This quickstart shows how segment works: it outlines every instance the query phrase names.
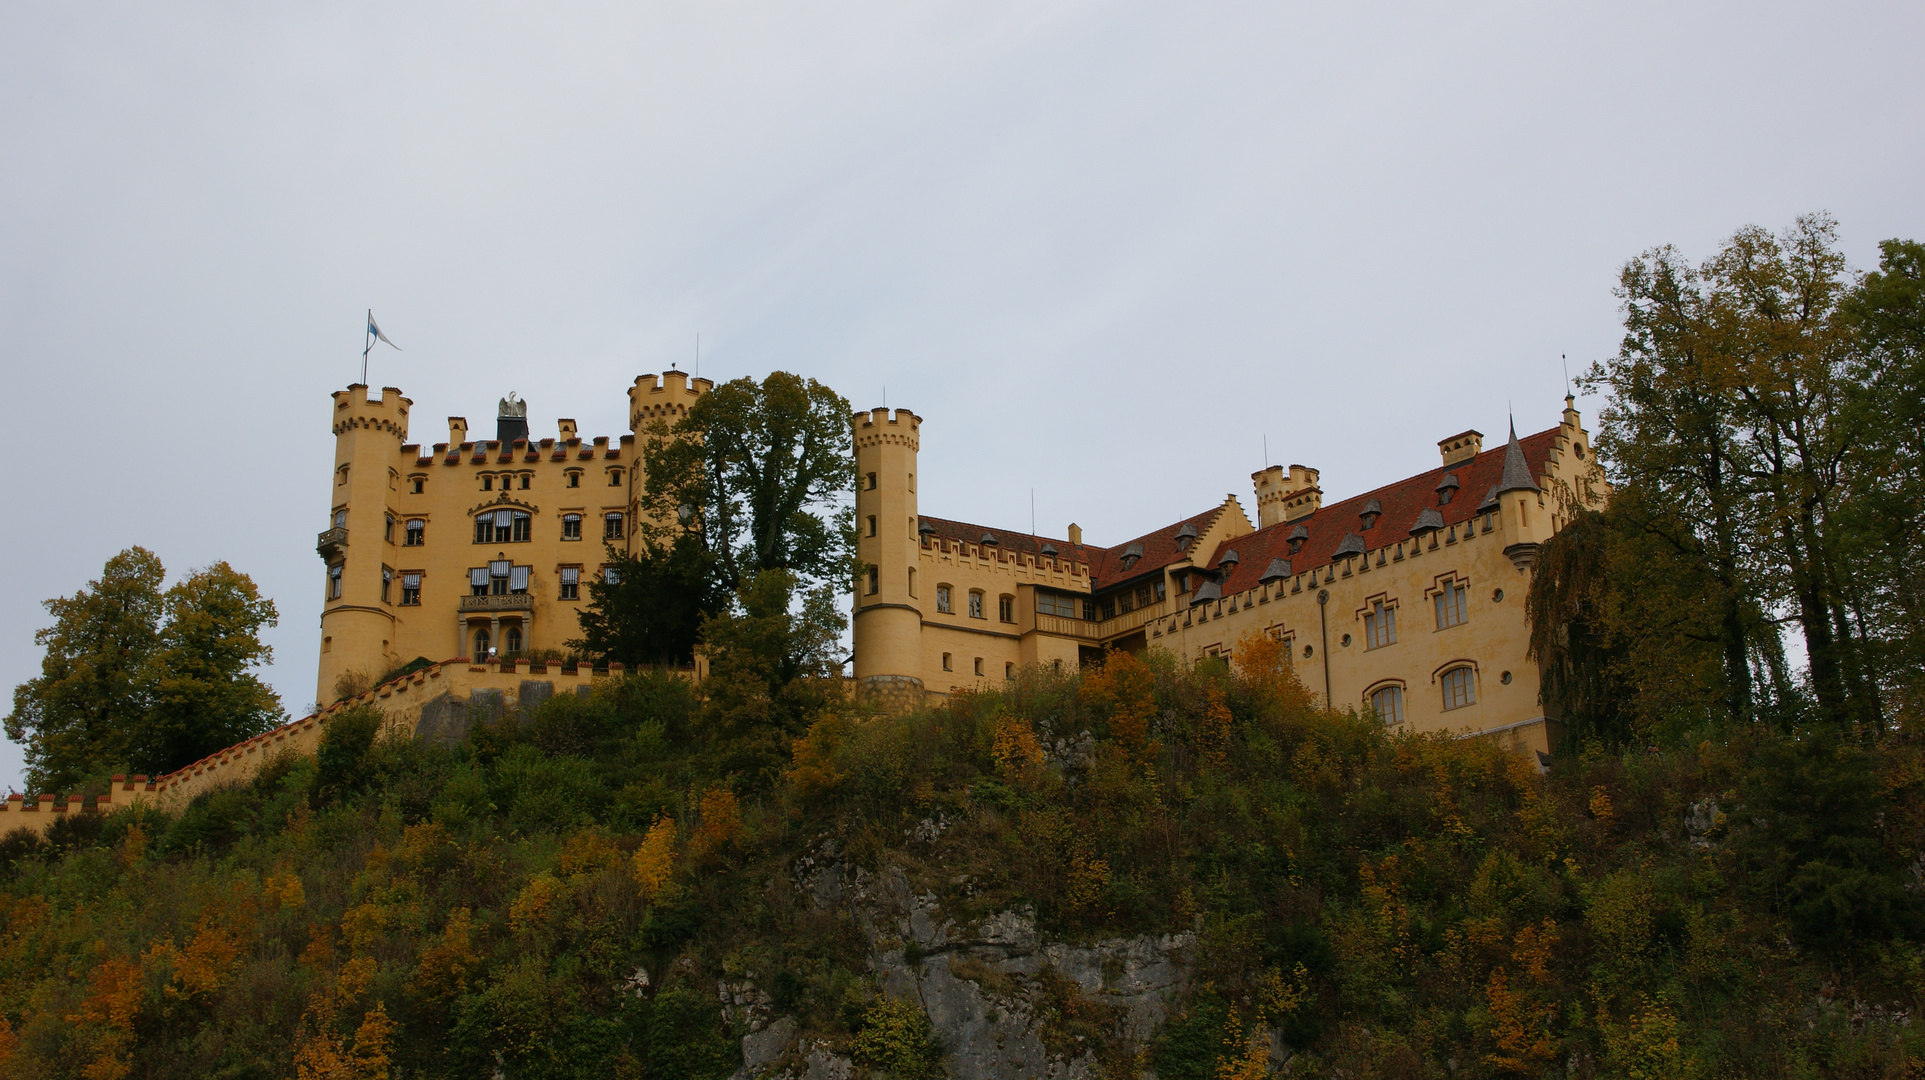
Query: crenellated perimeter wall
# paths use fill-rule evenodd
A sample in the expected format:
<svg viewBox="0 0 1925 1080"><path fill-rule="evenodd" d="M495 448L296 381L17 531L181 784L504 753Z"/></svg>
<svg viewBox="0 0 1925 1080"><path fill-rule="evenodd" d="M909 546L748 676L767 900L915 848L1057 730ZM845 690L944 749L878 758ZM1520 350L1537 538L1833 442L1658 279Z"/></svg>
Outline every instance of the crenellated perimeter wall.
<svg viewBox="0 0 1925 1080"><path fill-rule="evenodd" d="M81 795L10 795L0 810L0 836L22 829L43 837L55 822L83 813L105 813L142 803L177 811L199 794L217 787L249 782L264 763L284 753L314 755L329 721L344 710L372 703L382 708L391 731L399 728L412 737L447 742L460 741L474 719L494 719L525 706L531 707L556 692L581 692L599 678L623 676L623 665L611 663L606 672L525 661L474 665L464 657L438 663L395 679L288 724L229 747L180 770L156 778L116 775L111 787L89 807Z"/></svg>

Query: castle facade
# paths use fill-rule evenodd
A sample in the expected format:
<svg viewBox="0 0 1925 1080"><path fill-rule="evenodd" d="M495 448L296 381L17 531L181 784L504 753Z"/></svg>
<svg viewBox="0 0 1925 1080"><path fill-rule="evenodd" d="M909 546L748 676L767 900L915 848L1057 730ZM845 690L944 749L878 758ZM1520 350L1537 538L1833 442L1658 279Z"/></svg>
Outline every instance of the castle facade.
<svg viewBox="0 0 1925 1080"><path fill-rule="evenodd" d="M1273 466L1253 474L1254 524L1236 497L1114 546L1088 543L1074 524L1057 539L922 514L916 479L922 419L906 409L859 412L852 418L859 556L868 569L854 587L854 680L858 692L908 702L1001 683L1031 664L1074 671L1110 650L1166 649L1188 660L1228 657L1252 634L1282 640L1303 683L1333 707L1371 710L1387 724L1498 737L1548 751L1556 724L1541 708L1524 604L1535 552L1580 506L1601 506L1609 490L1570 398L1557 425L1485 450L1476 430L1441 439L1437 463L1385 486L1325 505L1316 468ZM713 383L673 372L638 377L628 391L629 433L584 442L566 418L553 437L531 438L520 402L503 401L494 440L469 440L464 418L449 418L449 440L427 449L407 441L409 400L391 387L374 399L358 384L334 395L336 458L330 525L316 545L327 567L317 701L415 656L489 658L566 648L591 575L602 573L603 541L628 551L635 535L643 469L636 436L655 420L680 417Z"/></svg>

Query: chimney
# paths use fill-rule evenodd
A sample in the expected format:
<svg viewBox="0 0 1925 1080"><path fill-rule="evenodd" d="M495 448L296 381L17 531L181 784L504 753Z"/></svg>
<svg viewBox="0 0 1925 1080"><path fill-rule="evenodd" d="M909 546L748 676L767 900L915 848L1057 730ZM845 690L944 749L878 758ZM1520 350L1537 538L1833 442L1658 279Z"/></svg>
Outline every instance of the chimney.
<svg viewBox="0 0 1925 1080"><path fill-rule="evenodd" d="M575 438L577 434L577 422L571 418L558 419L559 441L566 442Z"/></svg>
<svg viewBox="0 0 1925 1080"><path fill-rule="evenodd" d="M1072 523L1068 526L1067 535L1067 539L1070 544L1079 546L1083 544L1082 537L1082 531L1079 525Z"/></svg>
<svg viewBox="0 0 1925 1080"><path fill-rule="evenodd" d="M527 440L529 433L526 417L526 402L518 399L513 391L500 401L497 418L497 440L505 446L512 444L515 440Z"/></svg>
<svg viewBox="0 0 1925 1080"><path fill-rule="evenodd" d="M1482 433L1475 430L1469 430L1438 442L1443 466L1447 468L1475 458L1481 451Z"/></svg>
<svg viewBox="0 0 1925 1080"><path fill-rule="evenodd" d="M458 451L461 445L467 441L466 436L468 426L464 417L448 417L450 439L449 444L451 449Z"/></svg>

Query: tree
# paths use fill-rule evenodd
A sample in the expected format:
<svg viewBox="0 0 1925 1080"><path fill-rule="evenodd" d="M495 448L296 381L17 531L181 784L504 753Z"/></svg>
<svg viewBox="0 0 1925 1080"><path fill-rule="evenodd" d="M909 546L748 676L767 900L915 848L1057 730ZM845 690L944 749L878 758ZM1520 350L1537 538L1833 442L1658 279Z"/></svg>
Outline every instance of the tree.
<svg viewBox="0 0 1925 1080"><path fill-rule="evenodd" d="M641 533L641 547L632 555L607 547L606 566L613 576L599 576L589 582L589 605L577 615L584 635L568 644L596 659L630 665L685 665L691 662L703 618L721 610L729 594L718 585L714 557L691 531L668 536L649 528Z"/></svg>
<svg viewBox="0 0 1925 1080"><path fill-rule="evenodd" d="M646 509L657 520L700 535L713 556L715 577L727 590L739 587L759 571L784 570L804 581L848 581L854 569L853 499L855 471L850 445L850 405L823 383L776 371L760 383L745 377L725 384L702 396L674 426L659 421L649 432L644 448Z"/></svg>
<svg viewBox="0 0 1925 1080"><path fill-rule="evenodd" d="M1847 461L1855 495L1837 519L1849 534L1847 555L1841 562L1849 592L1863 609L1855 612L1868 640L1873 676L1887 691L1901 716L1916 717L1925 711L1925 565L1917 557L1914 539L1925 526L1925 447L1917 436L1925 427L1925 244L1895 239L1882 242L1879 268L1864 275L1840 304L1841 317L1852 333L1854 346L1850 372L1856 391L1851 400L1854 428L1864 434Z"/></svg>
<svg viewBox="0 0 1925 1080"><path fill-rule="evenodd" d="M1627 331L1618 355L1594 367L1586 381L1612 391L1597 440L1620 485L1642 487L1651 505L1665 510L1646 519L1655 530L1683 527L1667 540L1680 550L1700 556L1719 584L1727 708L1732 720L1751 719L1756 707L1754 664L1772 651L1773 629L1748 616L1747 605L1798 623L1809 658L1809 684L1822 716L1838 725L1877 718L1876 688L1867 678L1862 592L1845 567L1848 544L1839 522L1854 497L1847 466L1871 416L1854 408L1853 338L1839 307L1849 287L1833 221L1824 215L1807 215L1778 237L1756 227L1741 228L1701 267L1692 267L1672 248L1655 249L1626 265L1619 281Z"/></svg>
<svg viewBox="0 0 1925 1080"><path fill-rule="evenodd" d="M35 643L45 648L41 675L14 688L14 707L4 724L9 737L26 748L28 788L42 792L70 787L89 775L131 762L137 734L146 715L148 662L159 638L157 627L163 605L160 587L165 571L154 553L134 546L108 560L101 576L70 597L56 597L43 603L56 622L36 632Z"/></svg>
<svg viewBox="0 0 1925 1080"><path fill-rule="evenodd" d="M748 774L754 783L773 782L786 762L789 744L839 691L840 638L847 624L834 584L825 583L803 591L795 574L781 570L760 571L745 582L730 610L703 618L702 637L710 668L705 684L705 726L715 740L730 743L731 771Z"/></svg>
<svg viewBox="0 0 1925 1080"><path fill-rule="evenodd" d="M165 620L145 678L150 711L134 750L132 767L153 774L168 772L272 728L284 718L278 697L254 672L271 661L272 649L258 639L261 629L277 624L277 611L272 601L261 596L252 580L221 561L196 572L169 589L163 600Z"/></svg>
<svg viewBox="0 0 1925 1080"><path fill-rule="evenodd" d="M276 623L276 610L247 577L222 562L196 572L162 594L163 566L151 552L135 546L109 559L101 577L75 595L45 601L56 622L35 634L45 651L40 676L16 687L6 733L27 748L29 786L45 791L70 787L88 778L123 769L163 774L271 727L282 716L277 696L252 672L272 658L258 631Z"/></svg>

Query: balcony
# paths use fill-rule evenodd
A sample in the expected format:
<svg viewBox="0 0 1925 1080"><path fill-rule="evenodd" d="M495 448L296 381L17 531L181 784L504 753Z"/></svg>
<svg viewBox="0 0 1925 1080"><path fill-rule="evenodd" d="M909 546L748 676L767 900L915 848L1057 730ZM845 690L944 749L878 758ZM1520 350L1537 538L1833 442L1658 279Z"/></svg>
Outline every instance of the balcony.
<svg viewBox="0 0 1925 1080"><path fill-rule="evenodd" d="M459 612L466 613L532 612L532 596L527 593L509 593L503 594L469 595L460 598Z"/></svg>
<svg viewBox="0 0 1925 1080"><path fill-rule="evenodd" d="M1040 613L1036 614L1036 629L1044 633L1093 641L1103 641L1127 633L1166 614L1167 601L1159 601L1099 622L1095 622Z"/></svg>
<svg viewBox="0 0 1925 1080"><path fill-rule="evenodd" d="M318 534L316 550L323 560L330 563L338 561L344 557L348 531L344 528L331 528Z"/></svg>

